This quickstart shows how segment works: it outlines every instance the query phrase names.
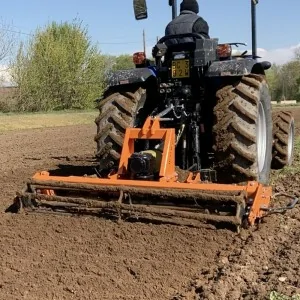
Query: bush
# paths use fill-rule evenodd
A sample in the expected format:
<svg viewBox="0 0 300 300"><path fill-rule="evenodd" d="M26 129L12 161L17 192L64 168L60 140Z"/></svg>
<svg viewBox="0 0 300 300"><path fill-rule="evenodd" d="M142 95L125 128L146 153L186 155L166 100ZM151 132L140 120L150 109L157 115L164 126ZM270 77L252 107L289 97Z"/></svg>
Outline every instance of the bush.
<svg viewBox="0 0 300 300"><path fill-rule="evenodd" d="M81 22L75 21L71 24L66 22L60 24L53 22L44 29L38 29L33 38L29 40L27 45L22 44L19 49L17 57L13 65L12 72L12 76L18 88L17 99L17 106L20 111L42 111L68 109L80 109L93 107L94 100L102 93L105 61L97 47L92 45L86 29L82 27Z"/></svg>

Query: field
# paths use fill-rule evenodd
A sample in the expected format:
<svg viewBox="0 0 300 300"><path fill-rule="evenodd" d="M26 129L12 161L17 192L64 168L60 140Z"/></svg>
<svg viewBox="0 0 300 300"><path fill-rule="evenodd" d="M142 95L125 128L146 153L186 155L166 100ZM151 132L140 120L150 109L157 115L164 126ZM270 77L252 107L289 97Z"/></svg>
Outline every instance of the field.
<svg viewBox="0 0 300 300"><path fill-rule="evenodd" d="M107 300L126 299L176 300L207 299L212 300L233 299L269 299L270 293L274 291L290 296L300 293L300 210L299 206L283 215L271 215L264 219L258 229L242 230L240 234L226 230L198 229L175 226L124 222L117 224L111 221L97 218L68 216L9 214L4 212L13 200L15 192L23 188L26 181L35 171L51 169L76 169L92 168L95 163L93 158L95 146L93 139L95 131L93 119L74 117L76 125L70 125L65 114L58 118L56 114L51 117L34 115L37 120L25 122L23 115L15 116L0 115L0 153L1 186L0 203L0 258L1 262L0 277L0 299L58 300L63 299L96 299ZM300 168L300 133L298 128L297 152L294 167L273 174L274 190L279 191L285 190L299 196ZM296 126L300 128L300 107L291 107L296 117Z"/></svg>
<svg viewBox="0 0 300 300"><path fill-rule="evenodd" d="M0 114L0 132L11 130L16 130L31 129L52 127L74 125L78 125L91 124L91 120L93 120L97 115L96 111L90 110L92 111L74 112L69 111L65 112L41 113L13 114Z"/></svg>

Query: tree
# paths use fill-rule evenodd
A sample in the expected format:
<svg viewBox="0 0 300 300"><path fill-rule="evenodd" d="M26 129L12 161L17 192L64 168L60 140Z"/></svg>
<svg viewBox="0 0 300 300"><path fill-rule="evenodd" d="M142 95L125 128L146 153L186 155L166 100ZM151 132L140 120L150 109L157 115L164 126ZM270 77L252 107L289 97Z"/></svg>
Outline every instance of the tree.
<svg viewBox="0 0 300 300"><path fill-rule="evenodd" d="M15 49L17 39L16 37L16 33L13 29L12 25L8 24L4 20L0 19L0 86L4 85L9 84L10 77L9 70L9 60L11 57Z"/></svg>
<svg viewBox="0 0 300 300"><path fill-rule="evenodd" d="M300 60L300 46L296 48L294 52L294 55L296 60Z"/></svg>
<svg viewBox="0 0 300 300"><path fill-rule="evenodd" d="M295 98L298 101L296 102L300 102L300 71L299 69L299 73L296 79L297 92ZM295 56L295 60L300 63L300 47L297 47L294 52Z"/></svg>
<svg viewBox="0 0 300 300"><path fill-rule="evenodd" d="M281 76L280 81L283 87L283 94L286 99L295 99L299 89L298 85L297 80L300 76L300 60L293 60L283 65L281 69Z"/></svg>
<svg viewBox="0 0 300 300"><path fill-rule="evenodd" d="M280 88L279 87L280 69L281 68L277 65L275 64L274 63L270 69L266 71L266 75L270 90L271 94L271 97L273 101L279 101L282 93L282 89Z"/></svg>
<svg viewBox="0 0 300 300"><path fill-rule="evenodd" d="M113 71L120 70L131 69L135 67L134 62L133 64L133 59L132 55L125 54L123 55L117 56L114 61L114 64L112 68Z"/></svg>
<svg viewBox="0 0 300 300"><path fill-rule="evenodd" d="M289 99L293 100L295 99L300 100L300 48L296 48L294 59L280 66L274 64L266 73L270 88L273 101L279 101L283 99Z"/></svg>
<svg viewBox="0 0 300 300"><path fill-rule="evenodd" d="M0 61L4 60L12 54L16 41L15 31L13 30L12 26L0 19Z"/></svg>
<svg viewBox="0 0 300 300"><path fill-rule="evenodd" d="M18 87L18 108L22 111L56 110L63 109L86 108L91 107L95 99L102 93L104 77L105 61L96 46L93 46L87 33L87 29L82 27L82 23L76 20L71 23L59 23L54 22L50 24L43 29L38 29L32 39L30 39L27 45L22 44L19 49L17 57L13 65L13 70L12 75L14 80Z"/></svg>

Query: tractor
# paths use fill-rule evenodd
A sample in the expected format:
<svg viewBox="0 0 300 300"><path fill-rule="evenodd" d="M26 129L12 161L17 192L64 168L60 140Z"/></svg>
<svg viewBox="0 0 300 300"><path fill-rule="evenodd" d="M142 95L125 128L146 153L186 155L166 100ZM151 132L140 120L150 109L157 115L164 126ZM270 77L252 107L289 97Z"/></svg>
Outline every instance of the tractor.
<svg viewBox="0 0 300 300"><path fill-rule="evenodd" d="M153 47L154 64L148 63L143 53L136 53L133 58L136 65L135 69L118 71L108 75L108 87L98 105L100 112L95 121L97 125L96 135L98 167L95 176L55 176L46 171L36 173L27 184L27 188L14 199L15 209L38 210L92 214L120 218L172 223L191 226L202 224L233 225L238 229L242 225L253 225L270 212L280 212L293 208L298 201L297 197L286 207L275 209L271 207L272 189L269 185L271 168L279 169L292 164L293 158L294 136L294 119L290 112L272 112L271 98L265 72L272 66L268 61L259 62L256 52L256 1L251 0L252 30L252 53L244 52L234 55L232 48L240 43L218 44L218 39L210 38L194 33L164 36ZM148 16L146 0L133 0L135 16L138 21ZM177 14L177 0L170 0L173 19ZM170 43L174 39L182 42Z"/></svg>
<svg viewBox="0 0 300 300"><path fill-rule="evenodd" d="M205 177L221 183L240 183L252 180L265 184L269 182L271 167L280 168L291 164L293 159L294 121L290 112L281 112L272 114L271 98L265 72L272 64L266 61L259 62L256 49L256 2L251 0L253 49L250 55L245 51L239 55L233 55L232 48L244 43L235 43L219 44L217 39L206 39L195 33L187 33L179 35L162 37L152 49L155 66L141 67L130 70L121 70L110 75L108 88L99 104L100 114L96 120L97 128L96 142L101 174L108 173L118 166L126 128L142 126L147 117L159 117L164 128L176 128L176 166L183 170L198 171ZM148 15L146 1L134 0L133 4L136 20L146 19ZM137 66L142 66L145 59L144 53L136 53L133 58ZM160 146L149 143L136 145L145 151ZM172 8L172 18L176 17L177 1L168 1ZM184 42L168 45L168 41L175 39Z"/></svg>

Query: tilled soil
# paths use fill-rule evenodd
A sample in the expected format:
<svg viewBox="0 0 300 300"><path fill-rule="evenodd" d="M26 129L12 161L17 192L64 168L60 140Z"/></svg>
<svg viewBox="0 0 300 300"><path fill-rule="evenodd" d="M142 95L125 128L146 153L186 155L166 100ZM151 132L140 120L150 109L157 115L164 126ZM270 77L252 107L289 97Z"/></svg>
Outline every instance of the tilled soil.
<svg viewBox="0 0 300 300"><path fill-rule="evenodd" d="M95 146L93 140L95 129L93 125L86 125L44 129L17 131L0 134L0 140L2 187L0 210L0 238L1 248L0 299L179 299L265 299L273 289L289 295L300 291L300 278L299 274L300 258L300 212L299 207L283 215L272 215L265 219L258 228L244 230L239 234L224 229L190 228L178 226L122 222L118 224L108 220L92 217L84 217L38 214L16 214L4 213L5 209L11 204L16 191L22 189L26 181L35 171L52 169L66 170L81 173L92 169L94 164L93 158ZM277 189L281 191L298 192L300 175L296 173L278 183Z"/></svg>

